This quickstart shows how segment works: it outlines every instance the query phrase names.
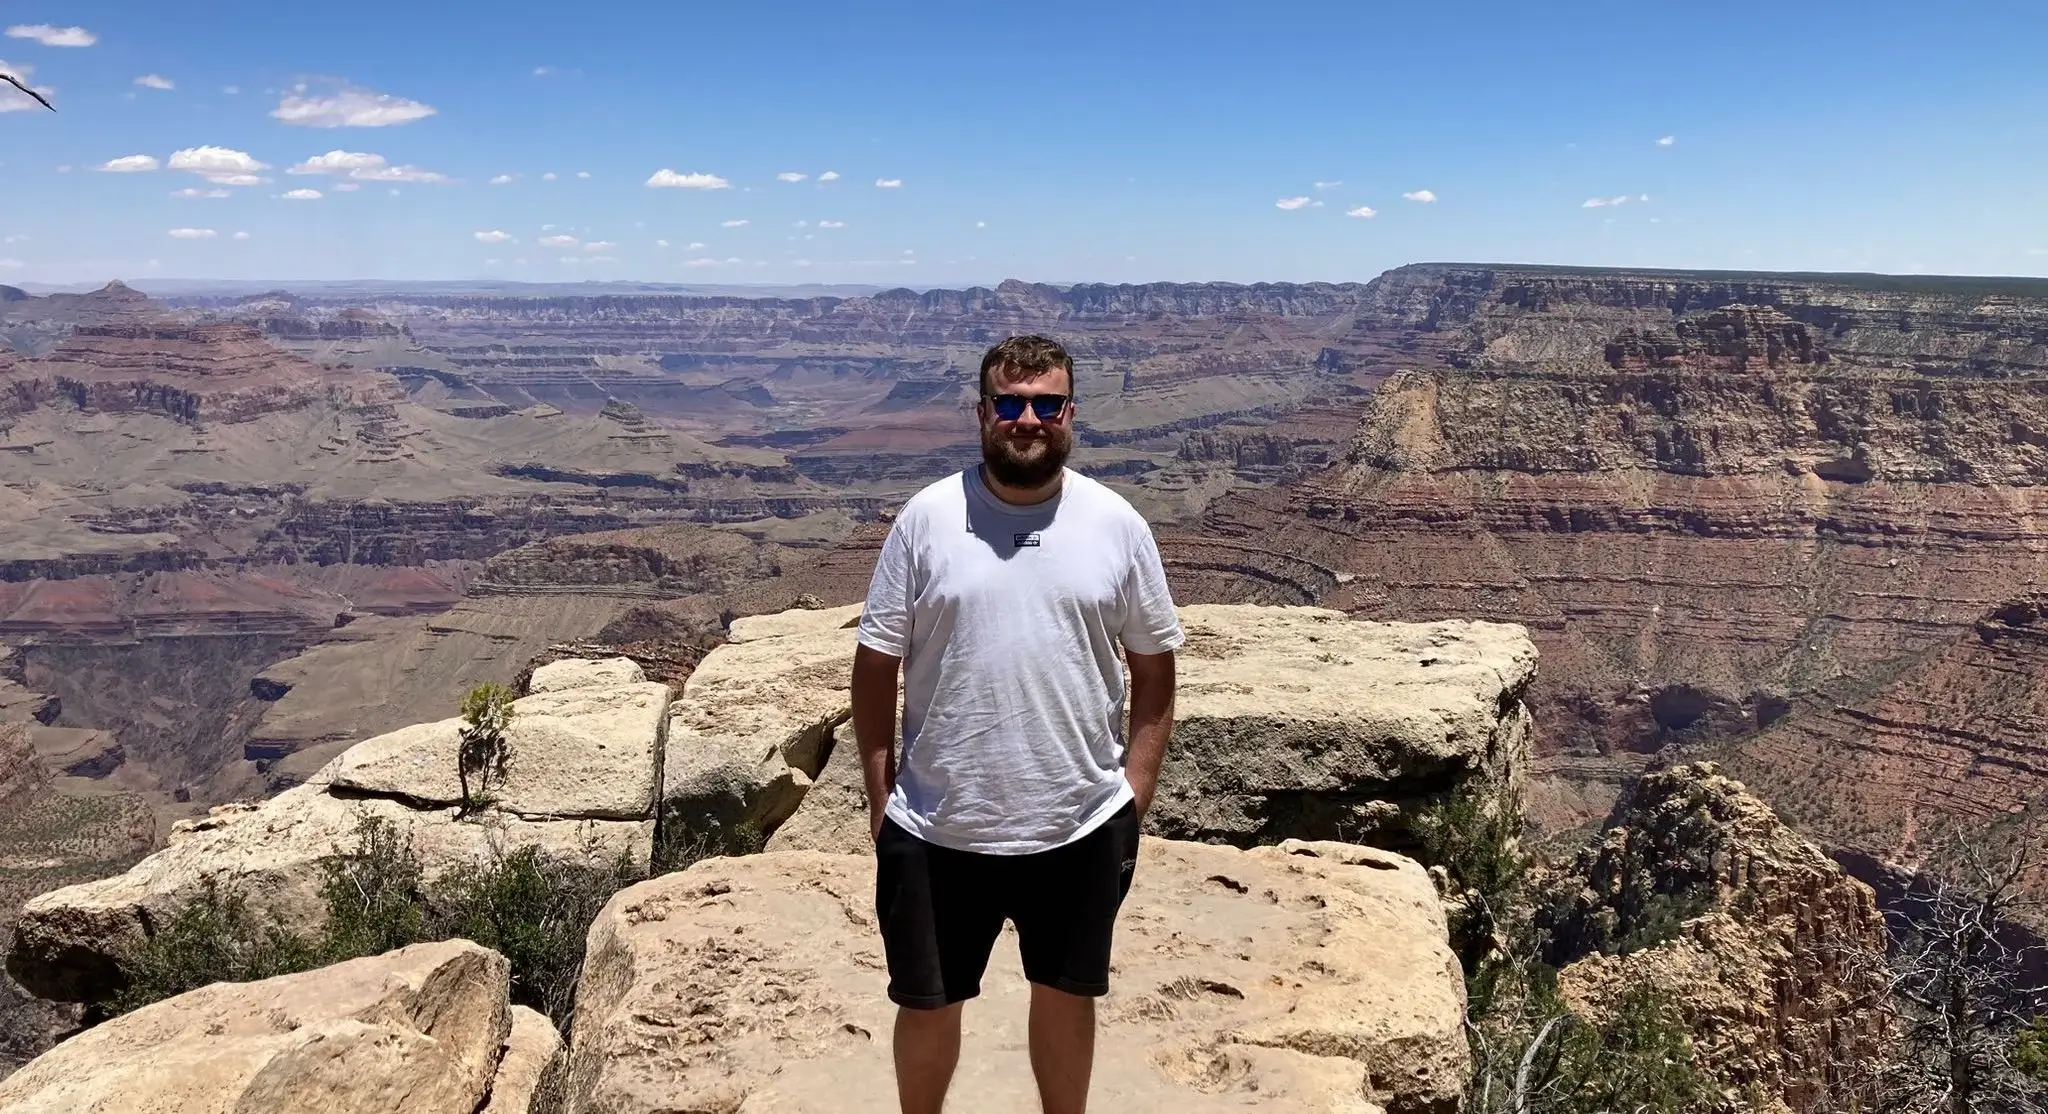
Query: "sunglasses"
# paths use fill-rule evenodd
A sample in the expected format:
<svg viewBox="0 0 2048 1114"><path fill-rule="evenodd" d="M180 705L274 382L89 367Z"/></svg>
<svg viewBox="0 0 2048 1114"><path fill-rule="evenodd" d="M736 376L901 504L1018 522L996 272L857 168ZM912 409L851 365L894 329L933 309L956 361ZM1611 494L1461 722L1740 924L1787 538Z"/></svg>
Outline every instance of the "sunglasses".
<svg viewBox="0 0 2048 1114"><path fill-rule="evenodd" d="M1070 400L1068 395L1051 394L1026 397L1013 393L986 395L999 421L1014 421L1020 419L1028 403L1038 420L1047 423L1057 418L1064 410Z"/></svg>

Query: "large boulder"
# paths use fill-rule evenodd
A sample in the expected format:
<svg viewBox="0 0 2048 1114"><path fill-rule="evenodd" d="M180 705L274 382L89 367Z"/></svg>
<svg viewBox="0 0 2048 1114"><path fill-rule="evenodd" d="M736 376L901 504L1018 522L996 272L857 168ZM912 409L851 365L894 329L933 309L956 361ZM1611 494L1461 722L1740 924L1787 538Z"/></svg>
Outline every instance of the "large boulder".
<svg viewBox="0 0 2048 1114"><path fill-rule="evenodd" d="M537 670L535 694L515 702L511 761L505 784L491 788L498 803L465 816L455 804L456 721L410 727L357 744L304 783L259 804L229 804L174 826L169 844L122 874L51 891L26 902L7 959L8 972L35 995L65 1001L101 1001L121 987L118 958L210 885L245 899L254 914L294 932L311 933L325 924L323 860L354 848L366 821L382 822L411 843L430 875L528 847L578 861L609 863L623 857L644 870L651 861L654 842L653 804L667 699L666 686L645 681L631 663L566 661Z"/></svg>
<svg viewBox="0 0 2048 1114"><path fill-rule="evenodd" d="M513 1063L507 1046L540 1049L548 1043L528 1023L516 1028L508 1001L509 967L503 956L466 941L444 941L252 983L220 983L149 1005L78 1034L0 1082L0 1109L67 1114L476 1114L493 1097L502 1064L528 1073L530 1054ZM507 1078L505 1091L517 1091L518 1080Z"/></svg>
<svg viewBox="0 0 2048 1114"><path fill-rule="evenodd" d="M1463 1029L1464 987L1433 886L1421 866L1396 854L1343 844L1295 842L1253 850L1146 839L1115 943L1111 993L1103 1000L1093 1096L1100 1108L1142 1114L1238 1111L1452 1114L1470 1064ZM570 1041L566 1110L572 1114L646 1114L684 1110L857 1114L896 1110L890 1054L892 1016L874 908L872 859L814 852L781 852L705 861L617 893L593 926ZM1012 935L1006 930L977 1001L969 1005L954 1105L986 1114L1037 1110L1026 1050L1027 993Z"/></svg>
<svg viewBox="0 0 2048 1114"><path fill-rule="evenodd" d="M1531 721L1523 696L1535 674L1537 651L1521 626L1479 622L1396 623L1349 620L1343 613L1319 608L1191 604L1179 609L1188 640L1177 656L1176 725L1146 826L1150 835L1248 846L1291 838L1333 838L1408 851L1414 847L1407 821L1414 811L1469 785L1496 792L1518 782L1526 768ZM769 844L770 848L867 851L866 805L852 730L840 722L824 768L811 773L808 796ZM851 638L840 638L850 668ZM708 668L727 650L721 649L705 660Z"/></svg>
<svg viewBox="0 0 2048 1114"><path fill-rule="evenodd" d="M1305 607L1194 605L1180 609L1187 640L1179 655L1175 729L1148 822L1155 835L1247 845L1287 838L1335 838L1403 849L1412 847L1406 821L1413 812L1473 783L1507 786L1525 773L1531 720L1523 698L1536 673L1537 651L1523 626L1471 621L1405 623L1352 621L1341 612Z"/></svg>
<svg viewBox="0 0 2048 1114"><path fill-rule="evenodd" d="M825 761L834 728L850 717L850 678L860 604L831 609L805 609L733 620L728 644L717 647L699 663L670 709L663 774L663 839L681 844L701 842L718 849L754 849L795 811Z"/></svg>

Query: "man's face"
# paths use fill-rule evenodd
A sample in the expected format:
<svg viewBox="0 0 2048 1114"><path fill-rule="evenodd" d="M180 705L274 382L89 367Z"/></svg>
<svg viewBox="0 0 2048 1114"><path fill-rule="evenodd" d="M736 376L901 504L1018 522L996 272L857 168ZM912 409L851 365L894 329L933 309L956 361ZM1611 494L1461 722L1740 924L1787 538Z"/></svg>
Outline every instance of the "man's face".
<svg viewBox="0 0 2048 1114"><path fill-rule="evenodd" d="M1073 442L1072 423L1074 408L1070 402L1050 419L1041 419L1028 402L1014 419L1004 420L991 398L985 394L977 408L984 461L993 477L1003 484L1026 488L1039 487L1058 474L1070 455ZM1014 395L1027 400L1041 396L1071 396L1069 373L1057 368L1013 378L991 375L989 395Z"/></svg>

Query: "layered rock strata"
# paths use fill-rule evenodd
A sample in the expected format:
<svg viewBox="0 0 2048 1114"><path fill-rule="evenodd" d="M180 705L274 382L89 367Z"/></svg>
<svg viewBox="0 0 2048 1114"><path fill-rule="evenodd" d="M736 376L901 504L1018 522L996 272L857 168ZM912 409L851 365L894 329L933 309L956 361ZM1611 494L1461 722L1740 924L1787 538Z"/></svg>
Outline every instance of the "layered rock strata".
<svg viewBox="0 0 2048 1114"><path fill-rule="evenodd" d="M1162 537L1168 561L1187 553L1190 591L1258 590L1256 598L1313 602L1371 618L1467 617L1518 621L1535 632L1547 669L1529 698L1546 731L1530 804L1548 828L1597 822L1648 754L1668 744L1739 736L1771 725L1810 697L1836 702L1969 630L1988 609L2048 574L2048 292L2038 284L1428 266L1394 270L1373 283L1359 321L1435 344L1426 360L1395 356L1338 465L1283 489L1233 492L1210 505L1198 528Z"/></svg>
<svg viewBox="0 0 2048 1114"><path fill-rule="evenodd" d="M1144 1114L1202 1114L1256 1106L1269 1111L1448 1114L1458 1109L1469 1064L1463 1029L1463 985L1429 878L1417 863L1389 853L1342 844L1297 842L1252 850L1145 839L1116 939L1090 1098L1105 1108ZM892 1012L873 908L871 862L860 856L790 852L712 859L621 891L593 924L571 1037L566 1109L579 1114L751 1109L848 1114L896 1109L888 1046ZM966 1009L964 1047L953 1090L974 1109L996 1114L1038 1109L1024 1048L1025 997L1013 933L1004 932L978 1000Z"/></svg>
<svg viewBox="0 0 2048 1114"><path fill-rule="evenodd" d="M1565 998L1586 1016L1603 1017L1630 988L1645 983L1670 995L1687 1022L1701 1065L1746 1096L1766 1096L1764 1108L1803 1112L1839 1109L1873 1101L1863 1070L1882 1053L1887 985L1883 964L1889 939L1873 893L1711 763L1675 767L1642 778L1613 827L1579 855L1564 873L1579 888L1544 914L1553 960L1564 964L1559 985Z"/></svg>

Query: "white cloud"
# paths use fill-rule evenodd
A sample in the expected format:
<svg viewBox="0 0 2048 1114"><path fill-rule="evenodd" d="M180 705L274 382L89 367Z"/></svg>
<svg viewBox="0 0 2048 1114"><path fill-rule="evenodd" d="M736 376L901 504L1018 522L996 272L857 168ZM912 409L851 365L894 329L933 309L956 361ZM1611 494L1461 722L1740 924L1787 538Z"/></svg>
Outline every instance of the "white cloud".
<svg viewBox="0 0 2048 1114"><path fill-rule="evenodd" d="M333 184L331 189L336 192L355 192L362 188L359 183L346 181Z"/></svg>
<svg viewBox="0 0 2048 1114"><path fill-rule="evenodd" d="M135 85L157 90L167 91L175 89L175 84L171 80L155 74L147 74L133 79Z"/></svg>
<svg viewBox="0 0 2048 1114"><path fill-rule="evenodd" d="M837 172L829 169L818 176L818 182L828 182L837 180L842 176Z"/></svg>
<svg viewBox="0 0 2048 1114"><path fill-rule="evenodd" d="M323 195L318 189L302 188L288 191L281 195L282 199L295 200L319 200Z"/></svg>
<svg viewBox="0 0 2048 1114"><path fill-rule="evenodd" d="M590 172L586 171L579 171L576 176L580 179L587 179L591 178Z"/></svg>
<svg viewBox="0 0 2048 1114"><path fill-rule="evenodd" d="M10 258L0 259L0 269L18 269L27 265L22 261Z"/></svg>
<svg viewBox="0 0 2048 1114"><path fill-rule="evenodd" d="M697 172L679 173L671 169L664 168L657 171L646 180L645 185L650 188L729 189L731 184L725 179L713 174Z"/></svg>
<svg viewBox="0 0 2048 1114"><path fill-rule="evenodd" d="M700 257L691 259L685 262L685 266L692 267L701 267L716 266L720 264L718 260L706 257Z"/></svg>
<svg viewBox="0 0 2048 1114"><path fill-rule="evenodd" d="M542 177L542 181L553 181L557 180L557 175L553 172L545 172Z"/></svg>
<svg viewBox="0 0 2048 1114"><path fill-rule="evenodd" d="M240 241L251 239L251 234L246 231L238 231L234 233L232 239Z"/></svg>
<svg viewBox="0 0 2048 1114"><path fill-rule="evenodd" d="M793 227L800 228L805 228L809 226L809 222L805 220L799 220L794 222Z"/></svg>
<svg viewBox="0 0 2048 1114"><path fill-rule="evenodd" d="M161 166L155 157L145 154L139 154L112 159L96 168L100 171L114 173L129 173L155 171Z"/></svg>
<svg viewBox="0 0 2048 1114"><path fill-rule="evenodd" d="M372 181L435 184L446 183L451 181L446 175L409 165L400 165L350 172L350 178Z"/></svg>
<svg viewBox="0 0 2048 1114"><path fill-rule="evenodd" d="M608 256L596 256L588 259L587 262L591 264L596 264L617 263L618 259Z"/></svg>
<svg viewBox="0 0 2048 1114"><path fill-rule="evenodd" d="M538 242L543 246L559 248L573 247L579 243L578 237L562 234L542 237Z"/></svg>
<svg viewBox="0 0 2048 1114"><path fill-rule="evenodd" d="M875 184L877 188L888 189L894 189L901 188L904 182L900 179L884 179L878 178Z"/></svg>
<svg viewBox="0 0 2048 1114"><path fill-rule="evenodd" d="M802 172L787 171L776 174L777 180L788 183L793 183L800 182L807 179L808 175Z"/></svg>
<svg viewBox="0 0 2048 1114"><path fill-rule="evenodd" d="M503 185L510 184L516 180L517 175L508 173L496 175L488 181L490 185Z"/></svg>
<svg viewBox="0 0 2048 1114"><path fill-rule="evenodd" d="M535 67L532 71L532 76L540 77L547 76L557 72L555 67L545 65Z"/></svg>
<svg viewBox="0 0 2048 1114"><path fill-rule="evenodd" d="M96 35L81 27L69 27L61 28L45 24L10 26L6 32L7 37L33 40L47 47L90 47L98 41Z"/></svg>
<svg viewBox="0 0 2048 1114"><path fill-rule="evenodd" d="M2026 254L2030 256L2048 256L2048 248L2032 248L2026 250Z"/></svg>
<svg viewBox="0 0 2048 1114"><path fill-rule="evenodd" d="M733 228L747 226L750 222L746 219L733 219L722 222L722 227Z"/></svg>
<svg viewBox="0 0 2048 1114"><path fill-rule="evenodd" d="M445 175L409 165L391 166L383 156L374 153L334 150L325 154L311 157L287 171L291 174L345 174L350 178L367 181L441 183L450 181Z"/></svg>
<svg viewBox="0 0 2048 1114"><path fill-rule="evenodd" d="M222 87L221 92L227 95L238 95L241 91L239 86L231 85Z"/></svg>
<svg viewBox="0 0 2048 1114"><path fill-rule="evenodd" d="M224 189L202 189L195 187L187 187L173 192L171 196L179 198L196 199L218 199L230 197L231 191Z"/></svg>
<svg viewBox="0 0 2048 1114"><path fill-rule="evenodd" d="M1671 135L1667 135L1660 138L1656 141L1657 145L1663 147L1670 147L1676 144L1675 136Z"/></svg>
<svg viewBox="0 0 2048 1114"><path fill-rule="evenodd" d="M214 238L217 234L216 230L208 228L176 228L168 230L167 235L173 238L190 240Z"/></svg>
<svg viewBox="0 0 2048 1114"><path fill-rule="evenodd" d="M1404 199L1421 203L1433 203L1437 200L1437 196L1431 190L1424 189L1403 193Z"/></svg>
<svg viewBox="0 0 2048 1114"><path fill-rule="evenodd" d="M379 127L403 124L434 115L437 110L417 101L359 89L346 88L325 96L309 94L308 87L302 84L293 88L270 115L287 124L312 127Z"/></svg>
<svg viewBox="0 0 2048 1114"><path fill-rule="evenodd" d="M501 230L474 231L473 236L478 242L492 244L509 242L513 239L511 235Z"/></svg>
<svg viewBox="0 0 2048 1114"><path fill-rule="evenodd" d="M0 239L0 244L11 244L21 242L27 242L31 240L30 236L23 234L10 234Z"/></svg>
<svg viewBox="0 0 2048 1114"><path fill-rule="evenodd" d="M707 246L702 242L692 242L687 245L686 250L703 250Z"/></svg>
<svg viewBox="0 0 2048 1114"><path fill-rule="evenodd" d="M1600 208L1624 205L1632 199L1628 195L1623 195L1611 198L1595 198L1589 199L1582 203L1582 208Z"/></svg>
<svg viewBox="0 0 2048 1114"><path fill-rule="evenodd" d="M1642 194L1638 196L1638 201L1646 203L1652 200L1648 194Z"/></svg>
<svg viewBox="0 0 2048 1114"><path fill-rule="evenodd" d="M907 256L915 254L914 249L905 248L901 254Z"/></svg>
<svg viewBox="0 0 2048 1114"><path fill-rule="evenodd" d="M618 246L616 242L600 241L595 241L584 244L584 250L590 252L600 252L614 249Z"/></svg>
<svg viewBox="0 0 2048 1114"><path fill-rule="evenodd" d="M986 228L987 224L986 220L978 220L975 224L976 229L982 229Z"/></svg>
<svg viewBox="0 0 2048 1114"><path fill-rule="evenodd" d="M1324 190L1336 187L1344 183L1340 180L1333 180L1331 181L1317 181L1313 183L1313 187L1318 190Z"/></svg>
<svg viewBox="0 0 2048 1114"><path fill-rule="evenodd" d="M1276 207L1283 210L1296 210L1307 206L1311 200L1307 195L1288 198L1283 198L1276 201Z"/></svg>
<svg viewBox="0 0 2048 1114"><path fill-rule="evenodd" d="M655 242L658 247L666 249L671 246L668 240L660 239Z"/></svg>
<svg viewBox="0 0 2048 1114"><path fill-rule="evenodd" d="M6 83L0 83L0 113L19 111L45 111L37 101ZM20 79L46 98L52 98L56 91L53 87L33 84L30 79L35 67L29 65L15 64L0 60L0 72L7 72Z"/></svg>
<svg viewBox="0 0 2048 1114"><path fill-rule="evenodd" d="M822 229L836 229L845 227L845 222L837 220L820 220L816 226Z"/></svg>
<svg viewBox="0 0 2048 1114"><path fill-rule="evenodd" d="M1370 207L1362 205L1347 211L1346 215L1355 218L1364 218L1368 219L1376 216L1376 211Z"/></svg>
<svg viewBox="0 0 2048 1114"><path fill-rule="evenodd" d="M173 153L167 165L170 170L192 172L217 185L244 186L260 184L267 180L255 173L270 167L245 152L218 146L202 146L178 150Z"/></svg>
<svg viewBox="0 0 2048 1114"><path fill-rule="evenodd" d="M371 153L334 150L325 154L311 157L287 170L291 174L313 174L344 173L356 170L378 168L387 164L383 156Z"/></svg>

